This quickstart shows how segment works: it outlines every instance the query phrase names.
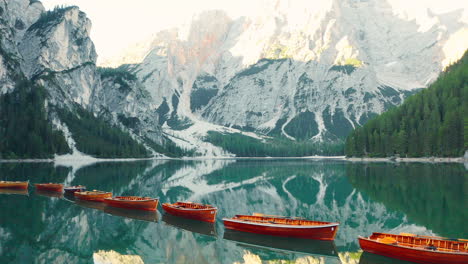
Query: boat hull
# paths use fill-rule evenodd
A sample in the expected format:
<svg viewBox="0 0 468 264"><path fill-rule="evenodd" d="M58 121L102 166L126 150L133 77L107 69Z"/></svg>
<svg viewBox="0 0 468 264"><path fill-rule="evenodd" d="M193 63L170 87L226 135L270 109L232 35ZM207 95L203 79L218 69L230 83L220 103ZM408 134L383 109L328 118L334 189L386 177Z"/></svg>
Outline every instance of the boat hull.
<svg viewBox="0 0 468 264"><path fill-rule="evenodd" d="M424 264L459 264L468 263L468 254L447 252L442 252L397 246L394 245L382 243L365 238L359 238L359 243L362 249L366 252L407 261Z"/></svg>
<svg viewBox="0 0 468 264"><path fill-rule="evenodd" d="M112 197L112 193L109 192L100 194L82 194L82 192L75 192L74 194L75 198L82 200L92 201L103 202L105 198L110 198Z"/></svg>
<svg viewBox="0 0 468 264"><path fill-rule="evenodd" d="M28 188L29 182L12 182L2 181L4 182L0 182L0 188L13 189L23 189L23 190Z"/></svg>
<svg viewBox="0 0 468 264"><path fill-rule="evenodd" d="M215 222L216 218L217 209L216 208L204 209L194 209L180 208L176 208L170 205L171 204L167 204L163 203L161 207L165 210L164 211L172 215L200 221L208 222L212 223Z"/></svg>
<svg viewBox="0 0 468 264"><path fill-rule="evenodd" d="M61 184L35 184L36 189L38 190L52 192L63 192L63 185Z"/></svg>
<svg viewBox="0 0 468 264"><path fill-rule="evenodd" d="M338 229L338 224L331 224L320 226L293 226L289 227L285 225L266 224L254 223L244 221L240 221L231 219L223 219L225 227L229 229L245 232L267 235L286 237L302 238L306 239L325 240L334 240L334 238Z"/></svg>
<svg viewBox="0 0 468 264"><path fill-rule="evenodd" d="M104 203L108 206L121 208L137 210L156 211L156 210L158 203L158 199L152 199L140 201L125 200L121 200L112 198L106 198L105 200L104 198Z"/></svg>

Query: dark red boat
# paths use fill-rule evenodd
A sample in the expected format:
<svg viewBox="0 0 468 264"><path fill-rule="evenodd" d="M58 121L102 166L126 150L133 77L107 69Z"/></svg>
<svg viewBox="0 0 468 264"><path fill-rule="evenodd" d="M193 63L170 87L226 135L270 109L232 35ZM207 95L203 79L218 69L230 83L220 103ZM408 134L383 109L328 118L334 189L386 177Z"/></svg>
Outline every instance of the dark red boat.
<svg viewBox="0 0 468 264"><path fill-rule="evenodd" d="M172 204L167 203L163 203L162 206L165 212L177 216L191 219L214 223L216 218L217 208L212 206L198 203L186 202L177 202Z"/></svg>
<svg viewBox="0 0 468 264"><path fill-rule="evenodd" d="M35 184L36 189L39 190L53 192L63 192L63 184L55 183L44 183L40 184Z"/></svg>
<svg viewBox="0 0 468 264"><path fill-rule="evenodd" d="M81 192L86 191L86 187L81 185L76 185L78 186L70 186L64 187L64 192L67 194L72 194L76 192Z"/></svg>
<svg viewBox="0 0 468 264"><path fill-rule="evenodd" d="M424 236L419 236L411 234L402 234L398 235L382 233L374 233L368 237L359 237L359 242L362 249L367 252L407 261L424 264L468 264L468 240L464 239L450 239L438 237Z"/></svg>
<svg viewBox="0 0 468 264"><path fill-rule="evenodd" d="M93 191L89 191L75 192L74 194L75 198L83 200L94 201L103 202L105 198L110 198L112 197L112 193L111 192L107 192L94 190Z"/></svg>
<svg viewBox="0 0 468 264"><path fill-rule="evenodd" d="M338 229L339 223L331 222L325 222L306 220L294 218L261 215L257 214L253 215L237 215L232 218L223 218L225 228L240 231L268 235L299 238L323 240L334 240L334 238Z"/></svg>
<svg viewBox="0 0 468 264"><path fill-rule="evenodd" d="M144 210L151 211L155 211L157 207L158 203L159 200L154 198L147 197L129 196L116 196L118 197L106 198L104 199L104 203L109 206L130 209Z"/></svg>

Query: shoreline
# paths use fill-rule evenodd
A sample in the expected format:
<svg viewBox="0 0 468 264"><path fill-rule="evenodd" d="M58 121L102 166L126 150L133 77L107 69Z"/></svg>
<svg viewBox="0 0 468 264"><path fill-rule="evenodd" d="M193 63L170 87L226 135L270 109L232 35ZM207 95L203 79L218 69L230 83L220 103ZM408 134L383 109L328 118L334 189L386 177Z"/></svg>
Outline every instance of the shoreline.
<svg viewBox="0 0 468 264"><path fill-rule="evenodd" d="M79 158L81 157L62 159L0 159L0 163L63 163L64 161L73 162L89 162L93 163L106 162L127 162L151 160L179 160L186 161L209 160L336 160L352 162L403 162L408 163L412 162L435 163L467 163L468 159L465 157L429 157L407 158L397 158L393 157L377 158L362 157L362 158L355 157L335 156L315 156L293 157L237 157L227 156L221 157L186 157L178 158L162 157L140 158Z"/></svg>
<svg viewBox="0 0 468 264"><path fill-rule="evenodd" d="M349 158L345 158L345 160L352 162L401 162L408 163L412 162L433 163L467 163L468 161L465 157L429 157L407 158L397 158L393 157L377 158L371 158L367 157L359 158L355 157L351 157Z"/></svg>

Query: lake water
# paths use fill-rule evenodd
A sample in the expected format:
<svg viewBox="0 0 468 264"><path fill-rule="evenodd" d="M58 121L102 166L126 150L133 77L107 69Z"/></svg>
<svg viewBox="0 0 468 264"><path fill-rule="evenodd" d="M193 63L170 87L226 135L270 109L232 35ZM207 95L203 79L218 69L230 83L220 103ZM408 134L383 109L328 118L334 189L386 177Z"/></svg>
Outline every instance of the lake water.
<svg viewBox="0 0 468 264"><path fill-rule="evenodd" d="M31 186L27 195L0 193L0 263L103 263L107 260L124 260L128 263L364 263L372 264L405 263L369 254L362 254L356 239L360 235L367 236L373 232L410 233L468 238L467 170L460 164L433 164L353 163L341 161L281 160L208 160L204 161L154 161L101 163L82 167L63 167L48 163L0 163L0 180L28 180L32 183L59 182L69 185L85 185L90 189L111 191L116 195L133 195L159 197L161 202L190 201L211 204L218 207L217 222L213 225L165 216L160 206L157 214L117 210L99 205L73 201L36 192ZM337 221L341 223L334 243L285 239L226 231L220 219L238 214L250 214L254 212L277 215L295 216L324 221Z"/></svg>

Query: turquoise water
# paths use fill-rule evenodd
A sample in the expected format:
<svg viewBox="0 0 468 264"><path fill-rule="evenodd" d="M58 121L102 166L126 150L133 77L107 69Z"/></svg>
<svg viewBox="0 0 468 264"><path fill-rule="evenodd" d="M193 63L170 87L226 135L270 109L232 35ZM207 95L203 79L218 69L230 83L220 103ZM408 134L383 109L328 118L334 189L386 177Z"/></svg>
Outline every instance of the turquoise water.
<svg viewBox="0 0 468 264"><path fill-rule="evenodd" d="M204 161L154 161L101 163L82 167L63 167L48 163L0 163L0 180L28 180L32 183L47 182L60 182L69 185L85 185L90 189L111 191L116 195L133 195L159 197L161 202L190 201L212 204L218 207L217 223L211 225L164 215L160 206L157 213L137 212L107 208L101 204L76 202L65 197L52 197L46 193L38 193L31 186L27 195L0 193L0 249L1 263L100 263L104 260L122 258L132 263L388 263L405 263L369 254L361 254L356 240L359 235L367 236L373 232L408 232L427 235L468 238L467 221L467 171L462 164L432 164L352 163L340 161L283 160L279 161L263 160L208 160ZM341 225L334 243L280 238L226 231L220 219L238 214L250 214L254 212L278 215L296 216L323 221L339 221Z"/></svg>

